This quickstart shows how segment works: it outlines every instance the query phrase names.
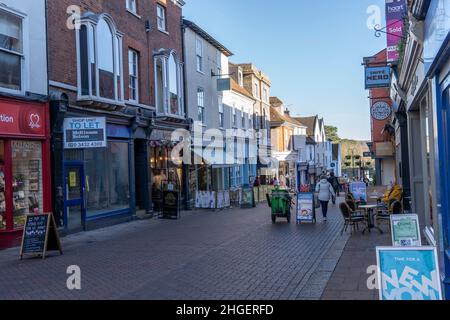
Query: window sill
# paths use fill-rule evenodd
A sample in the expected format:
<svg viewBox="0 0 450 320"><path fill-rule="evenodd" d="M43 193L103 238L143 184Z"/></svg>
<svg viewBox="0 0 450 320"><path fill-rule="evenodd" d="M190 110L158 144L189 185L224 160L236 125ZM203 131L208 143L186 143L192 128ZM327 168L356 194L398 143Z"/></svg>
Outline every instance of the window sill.
<svg viewBox="0 0 450 320"><path fill-rule="evenodd" d="M132 11L128 9L126 9L128 13L129 13L139 19L142 19L142 17L135 12Z"/></svg>
<svg viewBox="0 0 450 320"><path fill-rule="evenodd" d="M199 73L203 75L205 75L205 73L204 72L200 70L196 70L198 74Z"/></svg>
<svg viewBox="0 0 450 320"><path fill-rule="evenodd" d="M168 36L170 35L168 31L158 28L157 29L158 31Z"/></svg>

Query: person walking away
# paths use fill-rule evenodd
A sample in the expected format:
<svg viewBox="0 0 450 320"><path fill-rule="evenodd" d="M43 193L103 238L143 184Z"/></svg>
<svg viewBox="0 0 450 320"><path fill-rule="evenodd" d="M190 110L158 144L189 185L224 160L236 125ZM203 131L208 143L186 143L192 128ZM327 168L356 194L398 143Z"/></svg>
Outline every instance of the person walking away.
<svg viewBox="0 0 450 320"><path fill-rule="evenodd" d="M318 183L316 187L316 191L318 194L318 201L319 199L321 205L324 222L328 221L327 220L328 207L330 199L334 196L335 196L334 190L332 186L328 181L326 176L324 174L321 178L320 182Z"/></svg>
<svg viewBox="0 0 450 320"><path fill-rule="evenodd" d="M330 176L328 179L328 181L331 185L334 191L335 196L332 197L332 202L334 206L336 203L336 196L339 196L339 192L340 184L338 179L335 175L334 172L331 172Z"/></svg>

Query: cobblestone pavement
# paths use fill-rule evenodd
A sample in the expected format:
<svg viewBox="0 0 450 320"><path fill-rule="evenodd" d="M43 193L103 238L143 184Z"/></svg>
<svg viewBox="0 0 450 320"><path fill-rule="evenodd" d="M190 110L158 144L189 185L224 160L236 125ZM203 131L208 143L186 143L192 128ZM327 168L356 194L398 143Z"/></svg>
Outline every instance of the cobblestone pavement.
<svg viewBox="0 0 450 320"><path fill-rule="evenodd" d="M374 230L370 233L363 235L359 232L352 235L348 242L332 276L331 277L323 294L322 299L327 300L379 300L379 294L377 290L369 290L367 284L368 279L370 275L366 273L368 267L376 264L376 246L391 246L390 234L386 226L382 226L385 233L381 235L378 231Z"/></svg>
<svg viewBox="0 0 450 320"><path fill-rule="evenodd" d="M0 267L2 278L0 285L0 299L214 299L256 299L260 300L283 299L319 299L341 255L349 236L341 236L342 219L336 206L331 208L328 223L322 223L320 216L317 225L304 225L288 224L281 220L278 224L272 225L268 205L261 205L254 209L234 209L217 212L204 211L191 213L178 221L152 220L137 221L100 230L73 235L63 239L64 256L55 254L46 260L34 259L19 261L17 248L0 251ZM82 273L82 291L69 291L66 287L66 268L71 265L79 265Z"/></svg>

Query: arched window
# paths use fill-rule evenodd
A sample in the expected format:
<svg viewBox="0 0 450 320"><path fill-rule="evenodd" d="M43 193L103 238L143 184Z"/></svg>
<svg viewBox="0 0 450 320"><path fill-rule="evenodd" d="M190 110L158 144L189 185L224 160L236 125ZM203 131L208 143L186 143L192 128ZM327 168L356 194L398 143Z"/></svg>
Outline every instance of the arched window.
<svg viewBox="0 0 450 320"><path fill-rule="evenodd" d="M170 104L170 113L176 115L180 114L179 113L179 104L178 81L178 68L175 59L174 54L171 54L169 58L168 72L169 74L169 82Z"/></svg>
<svg viewBox="0 0 450 320"><path fill-rule="evenodd" d="M82 17L82 25L78 34L79 68L79 76L80 80L79 91L79 100L100 100L120 102L123 100L122 56L122 36L117 32L113 20L107 15L100 15L93 17L90 14L85 21Z"/></svg>
<svg viewBox="0 0 450 320"><path fill-rule="evenodd" d="M176 54L172 52L169 54L165 54L164 50L160 50L162 52L155 57L155 81L156 85L155 92L155 100L158 114L172 116L183 117L183 101L182 78L182 66L178 61Z"/></svg>

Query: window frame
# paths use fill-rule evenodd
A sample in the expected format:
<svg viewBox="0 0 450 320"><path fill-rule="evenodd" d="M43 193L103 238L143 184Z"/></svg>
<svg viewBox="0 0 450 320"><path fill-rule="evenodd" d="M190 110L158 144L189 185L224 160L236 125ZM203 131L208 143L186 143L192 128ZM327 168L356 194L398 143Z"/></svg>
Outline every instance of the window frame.
<svg viewBox="0 0 450 320"><path fill-rule="evenodd" d="M167 20L167 8L161 4L158 3L156 6L158 7L156 9L157 13L156 17L157 19L157 29L162 32L167 33L168 33ZM160 27L160 21L162 21L164 25L162 26L164 27ZM162 12L163 13L163 17L160 17L160 12Z"/></svg>
<svg viewBox="0 0 450 320"><path fill-rule="evenodd" d="M29 88L30 71L29 54L29 21L28 15L6 6L1 6L0 9L8 14L15 16L21 20L21 31L22 51L21 53L14 51L6 49L0 48L0 51L19 57L20 57L20 78L21 76L20 90L12 89L0 86L0 93L25 95Z"/></svg>
<svg viewBox="0 0 450 320"><path fill-rule="evenodd" d="M126 2L126 7L127 11L137 16L138 14L138 8L137 10L138 4L138 0L125 0ZM134 7L130 7L131 2L133 5L134 3Z"/></svg>
<svg viewBox="0 0 450 320"><path fill-rule="evenodd" d="M220 95L218 98L219 117L219 128L224 128L225 125L224 112L223 98Z"/></svg>
<svg viewBox="0 0 450 320"><path fill-rule="evenodd" d="M195 51L196 53L196 68L197 72L204 73L204 44L203 39L197 36L196 39ZM200 54L199 52L199 43L201 46Z"/></svg>
<svg viewBox="0 0 450 320"><path fill-rule="evenodd" d="M123 50L123 34L118 30L112 17L105 13L101 13L98 17L97 21L91 18L82 18L80 28L76 29L77 70L77 101L96 101L110 104L121 105L125 105L124 90ZM114 99L101 96L100 92L99 65L98 34L97 26L102 19L109 27L112 35L113 41L114 89ZM81 55L81 31L84 26L86 28L87 58L88 66L87 70L88 86L88 94L83 94ZM95 60L95 95L92 80L92 74L91 59ZM91 52L91 43L94 43L93 52ZM116 82L119 78L119 83Z"/></svg>
<svg viewBox="0 0 450 320"><path fill-rule="evenodd" d="M129 47L128 52L128 62L129 68L128 72L129 80L129 89L128 100L132 102L139 103L140 98L139 81L139 52ZM136 74L132 74L130 56L131 53L135 59L135 64L136 64L135 68ZM134 78L135 84L135 88L132 88L131 83L131 79ZM132 98L132 90L135 90L135 99Z"/></svg>
<svg viewBox="0 0 450 320"><path fill-rule="evenodd" d="M205 92L204 88L200 87L197 87L197 120L201 122L203 124L205 124ZM201 92L202 93L201 100L199 95ZM201 113L200 111L201 109ZM200 116L201 114L201 118Z"/></svg>
<svg viewBox="0 0 450 320"><path fill-rule="evenodd" d="M156 111L159 116L163 116L181 119L185 119L185 105L184 98L183 75L183 67L182 62L179 61L177 53L173 50L169 53L161 53L154 56L154 66L155 96L155 105ZM176 72L176 76L178 96L178 114L174 114L170 112L170 79L169 60L173 56L175 62ZM163 86L162 90L163 112L160 112L158 102L159 104L159 92L157 68L158 62L161 59L162 71L162 78Z"/></svg>

